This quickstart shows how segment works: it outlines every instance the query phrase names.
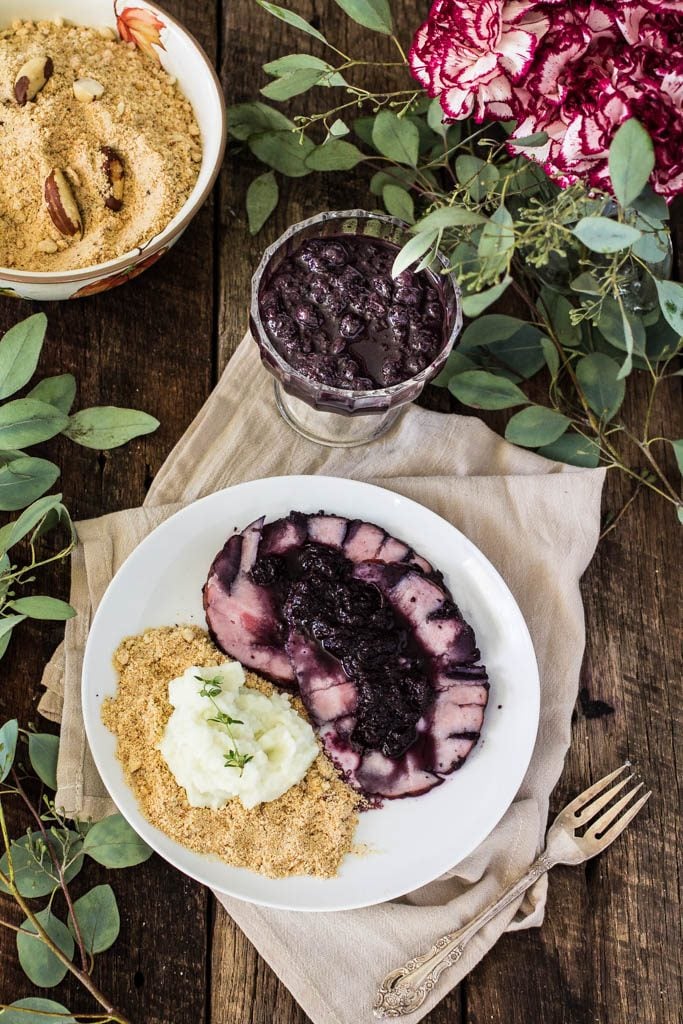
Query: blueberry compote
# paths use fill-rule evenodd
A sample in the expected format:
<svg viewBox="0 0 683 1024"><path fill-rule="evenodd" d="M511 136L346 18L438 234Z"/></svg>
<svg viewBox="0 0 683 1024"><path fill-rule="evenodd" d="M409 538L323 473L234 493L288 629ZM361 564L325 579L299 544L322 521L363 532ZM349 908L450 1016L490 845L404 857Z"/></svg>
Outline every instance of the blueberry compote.
<svg viewBox="0 0 683 1024"><path fill-rule="evenodd" d="M352 742L358 751L379 750L388 757L398 758L415 742L417 722L433 701L434 696L424 655L413 639L409 628L397 616L376 588L352 577L353 564L338 550L316 543L307 543L285 555L268 555L257 560L251 572L254 583L275 589L288 626L315 640L327 652L340 661L345 672L357 685L358 699Z"/></svg>
<svg viewBox="0 0 683 1024"><path fill-rule="evenodd" d="M260 290L259 303L264 326L274 347L292 367L313 380L341 389L372 390L397 384L411 378L430 365L445 344L445 311L441 283L432 272L405 270L394 280L390 271L400 247L388 242L362 236L346 235L307 240L279 265Z"/></svg>

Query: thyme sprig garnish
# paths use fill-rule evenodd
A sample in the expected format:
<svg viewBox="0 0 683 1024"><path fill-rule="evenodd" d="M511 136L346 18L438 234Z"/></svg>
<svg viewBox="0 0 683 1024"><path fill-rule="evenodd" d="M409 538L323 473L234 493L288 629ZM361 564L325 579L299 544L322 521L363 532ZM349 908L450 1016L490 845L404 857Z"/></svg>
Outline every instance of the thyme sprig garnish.
<svg viewBox="0 0 683 1024"><path fill-rule="evenodd" d="M222 683L218 675L208 679L196 674L195 678L203 684L199 695L209 699L214 707L216 714L207 720L224 726L234 747L224 757L224 763L226 767L238 767L241 775L245 766L253 759L253 755L240 754L231 726L245 724L240 720L234 719L220 709L216 703L215 699L222 691Z"/></svg>

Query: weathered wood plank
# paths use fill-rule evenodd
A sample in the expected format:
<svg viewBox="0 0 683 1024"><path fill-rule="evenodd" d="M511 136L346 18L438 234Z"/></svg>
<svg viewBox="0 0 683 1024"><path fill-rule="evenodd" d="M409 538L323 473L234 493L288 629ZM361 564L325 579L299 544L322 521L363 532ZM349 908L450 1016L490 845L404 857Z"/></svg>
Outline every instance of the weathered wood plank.
<svg viewBox="0 0 683 1024"><path fill-rule="evenodd" d="M72 370L79 385L77 405L116 404L143 408L161 419L159 431L124 448L102 455L61 439L41 447L63 468L58 486L75 518L85 518L139 504L165 457L212 387L213 279L213 207L210 202L200 213L176 248L142 277L114 291L88 299L42 305L0 298L0 332L29 313L44 309L50 321L40 371L43 376ZM122 922L121 935L114 949L98 959L95 974L99 986L137 1021L147 1024L198 1023L206 1017L207 894L156 856L141 868L114 873L90 863L73 885L75 896L106 879L112 884L118 898ZM15 715L23 725L32 720L45 727L36 714L41 669L60 638L60 626L47 623L24 624L0 667L0 721ZM211 55L216 51L215 9L198 0L168 0L166 7L196 35ZM7 1001L36 992L17 965L14 934L4 929L0 931L0 996ZM67 981L49 993L73 1010L92 1011L96 1008L80 987ZM65 565L40 577L51 593L68 597L68 570Z"/></svg>

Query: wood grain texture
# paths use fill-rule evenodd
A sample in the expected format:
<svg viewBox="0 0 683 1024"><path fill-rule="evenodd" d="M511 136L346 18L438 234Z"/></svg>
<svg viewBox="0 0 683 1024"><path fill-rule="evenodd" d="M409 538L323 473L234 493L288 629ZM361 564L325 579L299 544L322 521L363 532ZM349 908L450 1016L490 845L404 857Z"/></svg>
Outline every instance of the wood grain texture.
<svg viewBox="0 0 683 1024"><path fill-rule="evenodd" d="M601 545L583 583L588 642L569 758L550 808L557 811L571 795L626 757L636 762L655 794L641 820L606 854L583 869L557 869L552 876L545 925L539 930L507 935L457 989L424 1019L427 1024L670 1024L682 1018L678 860L681 847L676 782L680 780L680 607L680 536L672 512L658 499L641 495ZM103 456L61 440L42 446L64 468L60 486L76 518L139 504L169 449L193 417L246 329L250 279L264 248L290 223L325 209L377 204L366 190L367 175L348 173L280 181L283 202L258 238L249 236L243 202L249 181L263 169L245 151L229 152L214 204L206 205L176 248L155 267L122 289L90 299L46 306L50 324L41 373L74 372L79 383L78 405L113 403L144 408L162 420L159 432ZM111 874L91 864L74 885L75 896L106 879L115 886L122 915L121 938L96 966L97 983L139 1024L308 1024L308 1018L222 909L202 889L155 857L140 869ZM312 41L269 17L250 0L166 0L165 6L188 26L218 63L229 103L252 99L265 79L260 65L281 54L310 48ZM35 721L41 668L61 635L59 625L26 623L0 669L0 720L16 715L24 722ZM299 0L291 5L352 54L390 57L390 42L354 27L331 0ZM16 963L13 935L0 930L0 998L14 999L33 991ZM672 382L662 394L657 413L669 436L683 436L679 382ZM391 3L400 36L406 43L423 10L407 0ZM604 511L617 513L630 494L629 483L612 473L606 487ZM0 298L0 331L39 307ZM92 1002L68 982L49 993L73 1009L93 1010ZM640 381L630 400L629 416L641 415L647 397ZM69 594L65 567L50 574L51 592ZM589 700L604 700L615 712L598 718L586 717ZM427 400L450 409L443 391Z"/></svg>

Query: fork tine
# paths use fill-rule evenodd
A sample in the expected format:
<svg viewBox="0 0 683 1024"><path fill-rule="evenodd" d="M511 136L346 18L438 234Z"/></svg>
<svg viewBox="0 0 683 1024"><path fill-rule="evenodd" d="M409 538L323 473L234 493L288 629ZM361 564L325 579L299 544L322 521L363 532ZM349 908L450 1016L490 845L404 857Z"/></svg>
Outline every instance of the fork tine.
<svg viewBox="0 0 683 1024"><path fill-rule="evenodd" d="M605 833L611 824L616 820L623 809L627 806L638 791L643 788L643 783L640 782L615 804L602 814L592 825L586 834L591 838L596 839L598 833Z"/></svg>
<svg viewBox="0 0 683 1024"><path fill-rule="evenodd" d="M576 827L582 826L591 820L597 813L604 806L630 781L635 777L632 775L628 775L603 793L601 793L599 797L583 807L580 813L575 813Z"/></svg>
<svg viewBox="0 0 683 1024"><path fill-rule="evenodd" d="M627 762L582 792L564 808L564 815L568 812L577 812L581 810L591 801L600 794L607 784L618 776L621 772L632 766Z"/></svg>
<svg viewBox="0 0 683 1024"><path fill-rule="evenodd" d="M599 845L599 852L601 852L613 842L630 823L640 811L652 794L652 791L648 791L613 825L596 841Z"/></svg>

